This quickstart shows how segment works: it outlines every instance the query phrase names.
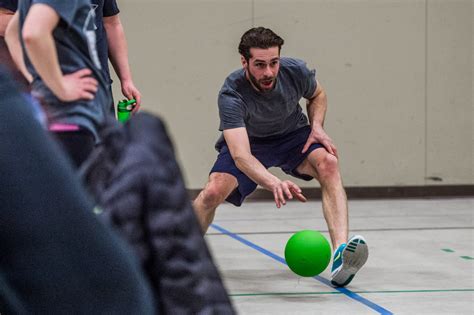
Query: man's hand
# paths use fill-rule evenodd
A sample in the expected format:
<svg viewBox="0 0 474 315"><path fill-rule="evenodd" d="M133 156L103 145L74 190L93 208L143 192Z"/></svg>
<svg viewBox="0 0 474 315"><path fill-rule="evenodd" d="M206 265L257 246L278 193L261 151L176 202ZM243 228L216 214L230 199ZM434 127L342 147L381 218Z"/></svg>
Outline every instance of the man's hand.
<svg viewBox="0 0 474 315"><path fill-rule="evenodd" d="M289 180L282 181L278 180L269 188L273 192L274 198L277 208L280 208L281 206L286 204L286 199L291 200L295 196L299 201L304 202L308 201L304 195L303 196L301 189L294 183Z"/></svg>
<svg viewBox="0 0 474 315"><path fill-rule="evenodd" d="M89 100L95 99L94 98L98 88L98 83L96 79L90 76L93 72L89 69L82 69L73 73L63 76L62 84L61 85L61 89L57 91L53 91L58 98L62 101L66 102L70 102L82 99Z"/></svg>
<svg viewBox="0 0 474 315"><path fill-rule="evenodd" d="M135 99L136 101L136 107L135 105L132 111L133 114L137 112L139 110L141 103L141 94L134 84L132 80L122 81L121 84L122 92L125 97L130 100L131 99Z"/></svg>
<svg viewBox="0 0 474 315"><path fill-rule="evenodd" d="M321 126L316 126L314 127L313 127L309 136L303 148L302 153L304 153L308 150L311 145L311 144L318 143L322 144L326 149L329 153L337 157L338 157L337 149L330 137L329 137Z"/></svg>

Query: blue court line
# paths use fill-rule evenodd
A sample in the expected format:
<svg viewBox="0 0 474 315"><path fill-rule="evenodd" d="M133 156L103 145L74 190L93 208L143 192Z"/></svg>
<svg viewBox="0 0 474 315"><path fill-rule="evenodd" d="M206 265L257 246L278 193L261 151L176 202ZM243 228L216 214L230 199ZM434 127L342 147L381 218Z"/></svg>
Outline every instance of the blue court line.
<svg viewBox="0 0 474 315"><path fill-rule="evenodd" d="M330 287L333 289L338 291L350 298L355 300L363 304L372 309L380 314L386 315L393 314L393 313L382 307L370 301L351 291L346 288L333 287L328 279L326 279L320 276L315 276L313 278ZM211 224L211 227L252 248L277 261L287 266L285 259L245 239L240 236L229 231L215 224Z"/></svg>

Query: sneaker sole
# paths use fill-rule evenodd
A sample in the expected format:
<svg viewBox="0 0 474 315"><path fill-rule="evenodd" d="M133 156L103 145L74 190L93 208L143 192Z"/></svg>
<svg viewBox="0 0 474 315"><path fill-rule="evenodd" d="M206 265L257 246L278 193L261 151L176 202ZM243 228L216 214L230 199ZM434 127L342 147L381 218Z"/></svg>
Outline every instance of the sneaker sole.
<svg viewBox="0 0 474 315"><path fill-rule="evenodd" d="M355 236L350 239L343 251L343 264L341 268L335 274L332 278L331 283L335 286L339 287L343 287L347 285L351 282L355 275L358 271L366 262L368 258L368 248L365 239L361 236Z"/></svg>

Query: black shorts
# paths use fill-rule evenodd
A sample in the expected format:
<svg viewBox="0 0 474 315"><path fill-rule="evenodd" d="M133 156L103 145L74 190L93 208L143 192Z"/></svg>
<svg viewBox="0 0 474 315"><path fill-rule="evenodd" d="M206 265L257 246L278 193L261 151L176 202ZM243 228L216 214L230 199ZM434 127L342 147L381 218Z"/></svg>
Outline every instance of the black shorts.
<svg viewBox="0 0 474 315"><path fill-rule="evenodd" d="M95 139L93 134L86 129L80 128L76 131L56 131L52 132L55 138L59 143L61 147L68 156L72 160L73 164L78 169L81 165L88 157L93 150L95 146Z"/></svg>
<svg viewBox="0 0 474 315"><path fill-rule="evenodd" d="M279 167L286 173L292 176L308 181L313 178L308 175L298 173L296 169L312 151L323 146L319 143L311 145L309 149L304 153L301 152L311 131L310 126L305 126L286 135L278 137L261 138L259 139L254 138L250 139L251 153L262 163L265 168L275 167ZM238 180L238 187L225 200L239 207L243 203L244 199L256 189L257 184L241 171L237 168L225 142L220 149L217 159L210 173L218 172L231 174Z"/></svg>

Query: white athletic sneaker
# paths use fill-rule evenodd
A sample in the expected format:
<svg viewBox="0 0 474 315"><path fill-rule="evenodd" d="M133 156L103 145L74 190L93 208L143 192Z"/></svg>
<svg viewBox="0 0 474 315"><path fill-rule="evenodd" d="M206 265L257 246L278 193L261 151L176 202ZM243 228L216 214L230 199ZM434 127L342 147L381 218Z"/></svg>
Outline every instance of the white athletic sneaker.
<svg viewBox="0 0 474 315"><path fill-rule="evenodd" d="M359 235L355 235L349 240L347 244L341 244L334 253L331 275L331 283L337 287L343 287L349 284L358 271L366 262L368 258L368 248L365 239Z"/></svg>

